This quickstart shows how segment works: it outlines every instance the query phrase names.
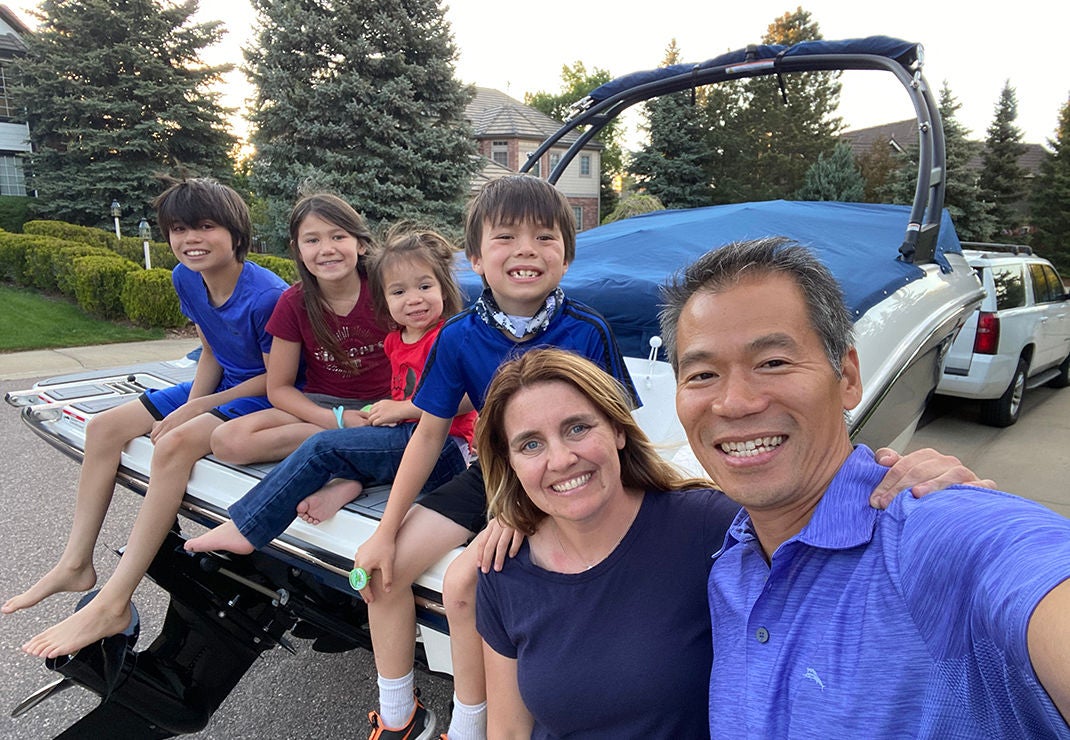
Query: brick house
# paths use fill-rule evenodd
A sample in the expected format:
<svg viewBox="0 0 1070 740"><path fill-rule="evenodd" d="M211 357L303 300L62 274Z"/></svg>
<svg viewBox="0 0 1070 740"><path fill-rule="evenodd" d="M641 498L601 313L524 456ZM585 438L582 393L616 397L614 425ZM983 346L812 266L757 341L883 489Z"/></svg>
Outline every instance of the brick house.
<svg viewBox="0 0 1070 740"><path fill-rule="evenodd" d="M485 182L517 171L539 144L560 127L561 123L497 90L477 86L475 96L466 108L466 117L473 128L482 165L471 183L474 192ZM574 158L557 183L557 187L571 202L579 230L597 226L599 221L600 167L602 144L595 142L589 144ZM572 132L542 157L531 172L544 177L548 176L569 146L579 137Z"/></svg>
<svg viewBox="0 0 1070 740"><path fill-rule="evenodd" d="M30 31L6 5L0 5L0 195L27 195L22 157L31 151L28 124L13 122L19 112L14 108L7 89L13 63L27 52L21 38Z"/></svg>

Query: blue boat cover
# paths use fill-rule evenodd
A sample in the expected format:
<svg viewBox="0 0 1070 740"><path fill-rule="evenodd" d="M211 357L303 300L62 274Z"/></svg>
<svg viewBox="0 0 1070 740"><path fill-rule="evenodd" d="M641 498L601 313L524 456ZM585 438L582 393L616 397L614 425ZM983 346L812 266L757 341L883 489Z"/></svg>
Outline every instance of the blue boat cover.
<svg viewBox="0 0 1070 740"><path fill-rule="evenodd" d="M748 53L753 53L753 60L773 59L779 56L797 56L837 54L869 54L887 57L906 65L912 64L918 44L884 36L873 36L864 38L833 41L820 40L799 42L793 45L758 45L725 53L714 58L700 63L683 63L627 74L609 81L591 91L587 97L597 103L623 91L651 82L698 70L737 64L747 61Z"/></svg>
<svg viewBox="0 0 1070 740"><path fill-rule="evenodd" d="M770 236L786 236L810 248L830 268L843 288L848 305L856 319L898 288L923 276L920 267L897 260L909 216L909 206L828 202L771 201L714 206L698 209L658 211L609 224L577 234L576 258L561 283L566 294L596 308L609 320L625 355L644 357L649 353L649 338L659 333L657 315L661 301L660 289L674 274L709 250L734 241ZM943 212L935 258L944 270L951 269L943 255L962 251L948 213ZM480 278L472 272L461 254L458 263L458 277L469 300L474 300L482 288Z"/></svg>

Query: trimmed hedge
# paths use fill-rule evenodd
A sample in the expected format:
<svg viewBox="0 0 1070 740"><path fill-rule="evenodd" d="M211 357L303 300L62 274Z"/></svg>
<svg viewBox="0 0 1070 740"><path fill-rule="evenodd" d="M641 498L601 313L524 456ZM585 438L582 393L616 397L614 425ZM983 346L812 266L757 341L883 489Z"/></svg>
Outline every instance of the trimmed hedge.
<svg viewBox="0 0 1070 740"><path fill-rule="evenodd" d="M289 284L292 285L297 282L299 278L296 266L293 260L290 258L266 254L254 253L249 252L245 258L275 273Z"/></svg>
<svg viewBox="0 0 1070 740"><path fill-rule="evenodd" d="M149 241L150 257L152 268L161 268L172 269L178 262L168 243ZM144 266L144 252L142 240L136 237L123 236L113 248L119 255Z"/></svg>
<svg viewBox="0 0 1070 740"><path fill-rule="evenodd" d="M23 234L22 238L26 245L24 272L21 281L26 285L47 292L55 292L59 290L57 271L57 265L62 249L87 246L82 243L53 237Z"/></svg>
<svg viewBox="0 0 1070 740"><path fill-rule="evenodd" d="M4 231L0 231L0 278L20 285L24 283L26 255L29 246L24 235Z"/></svg>
<svg viewBox="0 0 1070 740"><path fill-rule="evenodd" d="M121 294L121 303L126 316L132 321L140 325L152 327L175 328L183 326L189 321L181 312L179 299L174 289L170 269L155 267L149 270L132 271L126 274Z"/></svg>
<svg viewBox="0 0 1070 740"><path fill-rule="evenodd" d="M114 233L100 229L72 224L66 222L49 220L33 220L26 222L23 226L23 233L59 238L114 250L117 242Z"/></svg>
<svg viewBox="0 0 1070 740"><path fill-rule="evenodd" d="M111 249L83 244L76 244L64 247L52 253L53 259L53 270L58 290L65 295L73 298L75 294L74 264L76 259L87 256L116 257L115 253Z"/></svg>
<svg viewBox="0 0 1070 740"><path fill-rule="evenodd" d="M118 256L84 256L74 260L74 276L75 296L80 307L87 312L108 319L124 318L121 296L127 273L142 270L137 264Z"/></svg>
<svg viewBox="0 0 1070 740"><path fill-rule="evenodd" d="M24 224L28 218L32 199L26 196L5 195L0 197L0 229L12 232L21 232Z"/></svg>

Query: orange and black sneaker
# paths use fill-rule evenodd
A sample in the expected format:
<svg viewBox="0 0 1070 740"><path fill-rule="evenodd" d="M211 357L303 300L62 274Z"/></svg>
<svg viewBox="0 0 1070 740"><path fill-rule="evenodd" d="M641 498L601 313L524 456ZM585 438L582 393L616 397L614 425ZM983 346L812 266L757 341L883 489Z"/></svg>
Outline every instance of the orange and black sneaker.
<svg viewBox="0 0 1070 740"><path fill-rule="evenodd" d="M384 726L378 713L374 710L369 712L368 717L373 729L368 740L429 740L433 737L435 726L435 716L434 712L424 707L417 698L413 713L406 724L402 728L392 729Z"/></svg>

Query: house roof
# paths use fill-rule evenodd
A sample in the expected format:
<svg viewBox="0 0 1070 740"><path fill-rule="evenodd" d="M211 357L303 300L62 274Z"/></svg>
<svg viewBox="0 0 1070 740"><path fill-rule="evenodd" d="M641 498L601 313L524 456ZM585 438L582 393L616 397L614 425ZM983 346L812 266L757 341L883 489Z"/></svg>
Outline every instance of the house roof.
<svg viewBox="0 0 1070 740"><path fill-rule="evenodd" d="M855 157L859 157L874 146L878 142L891 146L901 151L906 151L909 147L917 142L917 122L914 118L845 132L841 136L850 146ZM1038 172L1046 153L1044 147L1038 144L1023 144L1025 149L1018 159L1018 165L1026 171L1028 177L1034 177ZM981 168L981 157L978 153L965 165L970 169L976 170Z"/></svg>
<svg viewBox="0 0 1070 740"><path fill-rule="evenodd" d="M477 139L498 138L521 138L542 141L558 130L562 123L496 89L476 87L474 97L466 109L466 117L470 123ZM570 133L560 141L566 146L578 139L578 134ZM595 149L603 148L599 142L593 142L584 147Z"/></svg>
<svg viewBox="0 0 1070 740"><path fill-rule="evenodd" d="M30 33L30 29L22 21L10 8L0 3L0 18L19 36Z"/></svg>

